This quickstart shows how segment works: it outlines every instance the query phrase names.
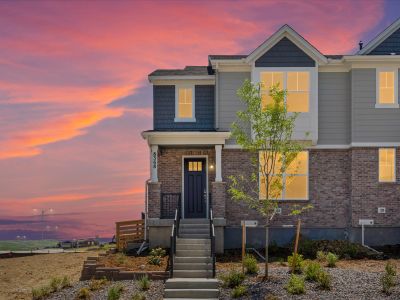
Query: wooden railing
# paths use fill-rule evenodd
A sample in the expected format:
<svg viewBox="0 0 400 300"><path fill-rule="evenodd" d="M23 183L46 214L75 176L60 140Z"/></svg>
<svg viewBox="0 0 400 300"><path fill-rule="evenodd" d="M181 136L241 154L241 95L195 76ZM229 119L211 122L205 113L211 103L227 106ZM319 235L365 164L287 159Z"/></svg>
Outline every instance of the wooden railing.
<svg viewBox="0 0 400 300"><path fill-rule="evenodd" d="M123 251L127 246L128 242L133 242L141 243L144 239L145 226L145 222L142 218L142 220L136 220L116 222L116 246L118 251Z"/></svg>

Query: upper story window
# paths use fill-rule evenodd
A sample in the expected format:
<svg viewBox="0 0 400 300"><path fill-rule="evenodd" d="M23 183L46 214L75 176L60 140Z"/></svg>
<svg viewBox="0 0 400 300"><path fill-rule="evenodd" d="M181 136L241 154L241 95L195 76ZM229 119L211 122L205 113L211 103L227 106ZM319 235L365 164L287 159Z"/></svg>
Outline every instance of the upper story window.
<svg viewBox="0 0 400 300"><path fill-rule="evenodd" d="M282 188L277 194L272 196L278 200L308 200L308 189L309 169L308 165L309 159L308 151L300 151L296 157L286 169L284 173L281 173L280 159L278 157L272 173L270 182L278 181L282 187ZM266 194L266 179L260 174L260 198L264 198ZM261 151L259 155L260 168L264 168L265 157ZM266 167L270 169L272 167L268 165Z"/></svg>
<svg viewBox="0 0 400 300"><path fill-rule="evenodd" d="M376 108L399 108L398 99L398 69L388 69L384 68L382 69L377 69L376 74Z"/></svg>
<svg viewBox="0 0 400 300"><path fill-rule="evenodd" d="M396 158L396 152L394 148L380 148L379 151L379 181L382 182L395 182L396 180L395 168L396 162L395 164Z"/></svg>
<svg viewBox="0 0 400 300"><path fill-rule="evenodd" d="M272 103L272 99L269 93L272 86L278 84L281 89L287 90L285 102L287 106L287 112L309 112L310 88L310 76L309 72L293 72L289 71L287 72L260 72L260 80L263 84L262 93L262 102L264 106L268 104Z"/></svg>
<svg viewBox="0 0 400 300"><path fill-rule="evenodd" d="M175 122L196 122L195 115L195 92L194 85L178 85L174 88L176 89L175 94Z"/></svg>

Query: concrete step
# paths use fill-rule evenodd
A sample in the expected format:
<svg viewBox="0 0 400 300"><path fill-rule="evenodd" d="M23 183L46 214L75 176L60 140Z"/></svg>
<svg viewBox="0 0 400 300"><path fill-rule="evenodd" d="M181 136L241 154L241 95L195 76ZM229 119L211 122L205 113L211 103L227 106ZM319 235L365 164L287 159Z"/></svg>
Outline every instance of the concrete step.
<svg viewBox="0 0 400 300"><path fill-rule="evenodd" d="M191 263L174 263L174 270L212 270L212 264L210 263L195 263L189 262Z"/></svg>
<svg viewBox="0 0 400 300"><path fill-rule="evenodd" d="M199 257L210 256L210 250L202 249L198 249L200 250L176 250L176 256L181 257Z"/></svg>
<svg viewBox="0 0 400 300"><path fill-rule="evenodd" d="M180 224L209 224L209 219L181 219L180 222Z"/></svg>
<svg viewBox="0 0 400 300"><path fill-rule="evenodd" d="M182 227L180 228L179 229L179 233L182 234L192 234L190 233L199 234L210 234L210 232L209 228L188 228Z"/></svg>
<svg viewBox="0 0 400 300"><path fill-rule="evenodd" d="M173 275L174 278L212 278L212 270L174 270Z"/></svg>
<svg viewBox="0 0 400 300"><path fill-rule="evenodd" d="M180 233L179 236L179 238L190 239L205 239L210 237L208 232L208 234L189 233Z"/></svg>
<svg viewBox="0 0 400 300"><path fill-rule="evenodd" d="M208 230L210 229L210 225L208 224L180 224L180 226L178 227L183 228L200 229L208 229Z"/></svg>
<svg viewBox="0 0 400 300"><path fill-rule="evenodd" d="M212 243L210 242L212 241L208 238L209 239L193 239L181 238L177 238L176 243L177 245L186 244L199 244L204 245Z"/></svg>
<svg viewBox="0 0 400 300"><path fill-rule="evenodd" d="M209 250L211 249L211 245L209 244L177 244L176 247L177 250L194 250L205 249Z"/></svg>
<svg viewBox="0 0 400 300"><path fill-rule="evenodd" d="M218 287L218 279L212 278L171 278L166 281L165 286L166 289L217 289Z"/></svg>
<svg viewBox="0 0 400 300"><path fill-rule="evenodd" d="M211 257L207 256L201 257L180 257L176 256L174 260L175 263L212 263L212 261Z"/></svg>
<svg viewBox="0 0 400 300"><path fill-rule="evenodd" d="M185 298L183 299L192 298L197 299L210 298L214 298L218 297L219 291L218 289L165 289L164 293L164 297L167 298Z"/></svg>

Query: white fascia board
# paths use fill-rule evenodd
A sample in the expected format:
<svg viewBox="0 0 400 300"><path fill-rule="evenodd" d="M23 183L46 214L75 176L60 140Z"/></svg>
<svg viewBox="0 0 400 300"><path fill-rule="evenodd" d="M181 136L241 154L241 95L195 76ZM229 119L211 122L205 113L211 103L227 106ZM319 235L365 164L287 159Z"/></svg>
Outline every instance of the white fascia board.
<svg viewBox="0 0 400 300"><path fill-rule="evenodd" d="M362 55L364 55L369 53L374 49L393 33L400 28L400 18L399 18L373 39L364 47L355 54Z"/></svg>
<svg viewBox="0 0 400 300"><path fill-rule="evenodd" d="M373 55L369 56L365 55L347 55L343 57L343 60L347 62L400 62L400 55L376 55L378 56Z"/></svg>
<svg viewBox="0 0 400 300"><path fill-rule="evenodd" d="M142 132L142 137L147 140L149 145L225 145L225 140L229 138L231 134L230 132L208 132L187 131L183 132Z"/></svg>
<svg viewBox="0 0 400 300"><path fill-rule="evenodd" d="M271 48L277 43L284 37L286 37L290 40L307 54L311 57L315 59L319 64L324 64L328 63L328 59L320 52L300 35L288 25L285 25L276 32L266 40L251 53L247 56L246 61L247 63L251 63L255 61L263 54Z"/></svg>

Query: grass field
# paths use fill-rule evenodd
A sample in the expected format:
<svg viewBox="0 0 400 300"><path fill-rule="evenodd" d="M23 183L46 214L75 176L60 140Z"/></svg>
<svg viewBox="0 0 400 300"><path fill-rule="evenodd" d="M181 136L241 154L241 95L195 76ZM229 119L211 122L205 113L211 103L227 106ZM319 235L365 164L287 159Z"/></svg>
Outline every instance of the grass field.
<svg viewBox="0 0 400 300"><path fill-rule="evenodd" d="M5 241L0 241L0 251L15 251L42 249L48 247L56 247L58 241L56 240L23 240L19 241L15 240L3 240Z"/></svg>

